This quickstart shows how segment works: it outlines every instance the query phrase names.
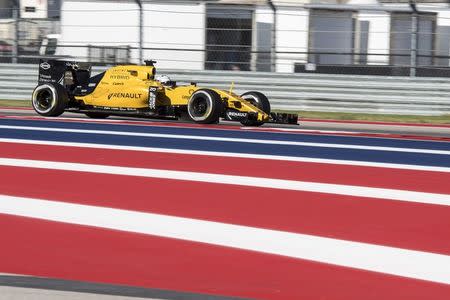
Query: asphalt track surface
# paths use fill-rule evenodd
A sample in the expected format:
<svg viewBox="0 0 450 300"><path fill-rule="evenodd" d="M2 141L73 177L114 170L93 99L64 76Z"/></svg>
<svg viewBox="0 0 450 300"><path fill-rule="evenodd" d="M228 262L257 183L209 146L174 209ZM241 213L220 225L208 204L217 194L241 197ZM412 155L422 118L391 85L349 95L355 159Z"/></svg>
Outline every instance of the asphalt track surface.
<svg viewBox="0 0 450 300"><path fill-rule="evenodd" d="M243 300L243 298L227 297L182 292L117 285L93 283L68 280L55 279L27 276L20 276L9 274L0 274L0 299L9 300L27 300L32 299L53 300L58 300L62 299L69 300L91 300L118 300L163 299L186 300Z"/></svg>
<svg viewBox="0 0 450 300"><path fill-rule="evenodd" d="M230 124L223 126L202 126L172 122L148 122L118 119L95 121L76 118L47 119L10 111L0 114L0 226L2 233L0 272L27 276L0 275L0 292L11 297L36 292L46 299L58 299L59 295L105 299L128 297L163 299L231 299L235 297L251 299L450 299L450 138L447 126L402 126L398 129L381 129L370 132L349 129L323 130L301 126L244 128Z"/></svg>

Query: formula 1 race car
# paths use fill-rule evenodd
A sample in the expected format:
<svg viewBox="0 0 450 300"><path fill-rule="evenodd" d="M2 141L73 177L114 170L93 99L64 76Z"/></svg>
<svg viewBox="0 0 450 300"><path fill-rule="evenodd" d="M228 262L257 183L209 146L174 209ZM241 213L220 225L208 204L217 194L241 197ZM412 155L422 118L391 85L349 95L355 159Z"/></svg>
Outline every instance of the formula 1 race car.
<svg viewBox="0 0 450 300"><path fill-rule="evenodd" d="M239 96L230 91L204 88L199 87L193 82L188 85L179 85L165 76L156 77L155 61L145 61L145 65L119 65L110 68L106 71L91 77L91 68L90 64L56 60L41 60L39 66L39 84L34 90L32 96L32 106L37 113L44 116L59 116L65 111L83 113L92 118L105 118L111 115L118 115L159 118L172 118L176 119L186 117L195 122L204 124L217 123L221 117L227 120L239 121L245 126L258 126L268 122L291 124L297 124L298 116L293 114L280 114L271 113L270 103L266 96L259 92L254 91L245 93Z"/></svg>

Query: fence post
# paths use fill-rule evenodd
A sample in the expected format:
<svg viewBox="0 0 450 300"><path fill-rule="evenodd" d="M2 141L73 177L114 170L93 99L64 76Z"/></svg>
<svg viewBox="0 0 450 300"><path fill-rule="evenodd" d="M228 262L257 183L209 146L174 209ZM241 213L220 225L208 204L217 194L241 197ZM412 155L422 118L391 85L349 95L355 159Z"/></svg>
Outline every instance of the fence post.
<svg viewBox="0 0 450 300"><path fill-rule="evenodd" d="M143 5L142 0L135 0L135 1L139 8L139 64L142 64L143 62L143 49L144 29L144 16Z"/></svg>
<svg viewBox="0 0 450 300"><path fill-rule="evenodd" d="M127 45L126 50L126 63L130 63L131 61L131 49L130 45Z"/></svg>
<svg viewBox="0 0 450 300"><path fill-rule="evenodd" d="M273 15L272 33L271 36L271 53L270 57L271 61L271 72L276 72L276 51L277 31L277 9L272 0L268 0L268 3L272 11Z"/></svg>
<svg viewBox="0 0 450 300"><path fill-rule="evenodd" d="M89 43L87 46L88 54L87 60L88 62L92 62L92 47Z"/></svg>
<svg viewBox="0 0 450 300"><path fill-rule="evenodd" d="M416 75L417 59L417 44L418 22L418 11L416 5L416 0L409 0L409 4L411 8L412 12L411 19L411 39L410 60L410 77L415 77Z"/></svg>
<svg viewBox="0 0 450 300"><path fill-rule="evenodd" d="M20 11L19 2L15 1L13 9L14 30L14 31L12 55L12 63L16 63L18 62L19 46L18 41L19 43L19 24L20 14L19 16Z"/></svg>
<svg viewBox="0 0 450 300"><path fill-rule="evenodd" d="M417 59L417 44L418 18L417 13L414 12L412 15L411 28L411 42L410 63L410 77L415 77L416 75Z"/></svg>

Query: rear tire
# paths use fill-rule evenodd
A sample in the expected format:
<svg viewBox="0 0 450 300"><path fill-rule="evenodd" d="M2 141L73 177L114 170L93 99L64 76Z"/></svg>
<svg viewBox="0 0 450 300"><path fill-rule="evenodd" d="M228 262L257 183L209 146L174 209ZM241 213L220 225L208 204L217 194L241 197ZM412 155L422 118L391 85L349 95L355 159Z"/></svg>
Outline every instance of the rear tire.
<svg viewBox="0 0 450 300"><path fill-rule="evenodd" d="M37 86L34 90L32 96L32 105L35 111L39 114L44 116L48 116L55 117L61 115L67 107L69 100L67 93L63 86L59 84L55 83L47 83Z"/></svg>
<svg viewBox="0 0 450 300"><path fill-rule="evenodd" d="M253 91L249 92L247 92L241 95L240 97L249 102L253 105L265 112L266 114L270 115L271 109L270 103L267 97L263 94L259 92ZM260 126L264 124L264 122L252 120L245 120L240 122L245 126Z"/></svg>
<svg viewBox="0 0 450 300"><path fill-rule="evenodd" d="M205 124L218 123L223 110L223 104L220 95L216 92L212 90L206 89L201 89L194 92L188 102L187 107L187 111L190 119L197 123Z"/></svg>
<svg viewBox="0 0 450 300"><path fill-rule="evenodd" d="M109 117L110 115L105 113L91 112L87 112L84 114L90 118L97 119L104 119Z"/></svg>

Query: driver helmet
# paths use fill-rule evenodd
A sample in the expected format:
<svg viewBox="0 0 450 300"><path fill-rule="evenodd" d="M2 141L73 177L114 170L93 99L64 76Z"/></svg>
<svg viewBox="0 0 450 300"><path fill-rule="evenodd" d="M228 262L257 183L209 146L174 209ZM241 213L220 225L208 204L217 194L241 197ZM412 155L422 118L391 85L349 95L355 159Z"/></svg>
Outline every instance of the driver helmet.
<svg viewBox="0 0 450 300"><path fill-rule="evenodd" d="M156 80L160 82L164 85L166 85L170 83L171 82L171 78L170 80L169 76L165 75L159 75L155 77Z"/></svg>

